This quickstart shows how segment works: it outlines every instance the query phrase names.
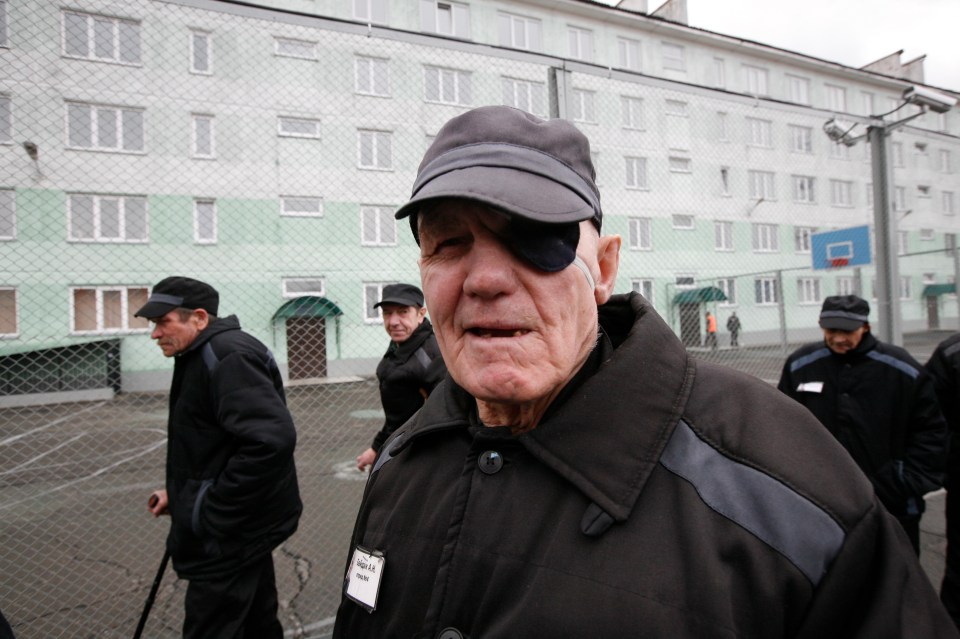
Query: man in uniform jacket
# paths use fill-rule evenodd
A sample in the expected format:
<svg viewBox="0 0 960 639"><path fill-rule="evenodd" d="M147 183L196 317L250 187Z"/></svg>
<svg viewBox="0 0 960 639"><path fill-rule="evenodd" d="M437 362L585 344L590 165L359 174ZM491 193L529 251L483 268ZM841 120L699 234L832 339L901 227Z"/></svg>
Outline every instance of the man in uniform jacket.
<svg viewBox="0 0 960 639"><path fill-rule="evenodd" d="M539 119L518 109L484 106L457 116L442 127L420 166L411 199L396 215L409 218L420 249L421 283L448 373L418 414L388 438L368 479L344 567L344 588L334 630L334 638L404 637L492 639L526 637L959 637L896 522L880 505L864 475L808 412L756 378L691 358L675 335L641 295L613 295L621 238L600 233L602 216L587 139L570 121Z"/></svg>
<svg viewBox="0 0 960 639"><path fill-rule="evenodd" d="M416 286L401 283L384 286L382 299L373 306L381 308L385 330L391 338L391 342L376 371L385 418L384 425L374 438L371 446L357 457L357 466L361 471L373 464L379 450L388 437L420 408L429 394L445 375L446 371L430 321L426 317L422 291Z"/></svg>
<svg viewBox="0 0 960 639"><path fill-rule="evenodd" d="M146 304L135 313L154 322L152 335L165 356L175 358L170 395L165 489L154 492L150 505L151 514L172 516L167 545L178 577L189 581L185 599L184 638L195 639L256 637L278 639L284 634L277 616L278 605L272 550L295 532L302 509L294 461L296 434L285 400L282 379L272 354L261 342L241 330L237 317L217 318L219 295L208 283L175 275L156 284Z"/></svg>
<svg viewBox="0 0 960 639"><path fill-rule="evenodd" d="M946 526L947 546L945 570L941 588L941 600L960 628L960 333L956 333L940 343L926 364L926 368L933 381L942 412L947 422L949 430L948 462L946 469Z"/></svg>
<svg viewBox="0 0 960 639"><path fill-rule="evenodd" d="M846 449L871 481L881 501L901 523L915 550L919 555L919 524L924 508L924 494L941 487L946 454L947 432L929 375L904 349L880 342L870 332L868 302L854 295L828 297L823 303L819 321L825 340L803 346L788 357L777 388L805 406Z"/></svg>

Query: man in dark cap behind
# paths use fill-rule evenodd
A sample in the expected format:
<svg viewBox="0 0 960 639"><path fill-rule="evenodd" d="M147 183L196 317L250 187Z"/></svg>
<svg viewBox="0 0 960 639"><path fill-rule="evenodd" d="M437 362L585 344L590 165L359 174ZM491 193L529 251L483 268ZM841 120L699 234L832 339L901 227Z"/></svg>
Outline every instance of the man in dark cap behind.
<svg viewBox="0 0 960 639"><path fill-rule="evenodd" d="M941 487L946 457L947 431L930 377L921 365L902 348L880 342L870 331L868 302L854 295L828 297L823 303L819 323L824 335L824 341L805 345L789 356L784 366L778 387L781 391L807 407L846 449L871 481L882 503L901 523L915 550L919 555L919 524L924 508L924 494Z"/></svg>
<svg viewBox="0 0 960 639"><path fill-rule="evenodd" d="M178 576L189 581L185 599L184 638L195 639L256 637L280 639L284 633L277 616L278 604L272 550L295 532L302 509L293 457L296 440L294 425L286 405L282 379L272 354L261 342L241 330L236 316L217 319L219 295L209 284L190 278L173 276L156 283L146 304L135 313L155 323L151 335L166 356L175 358L169 408L166 487L152 494L148 508L154 516L170 515L172 522L166 545Z"/></svg>
<svg viewBox="0 0 960 639"><path fill-rule="evenodd" d="M439 132L420 165L410 201L396 215L409 218L419 246L422 287L448 374L419 412L385 442L369 477L345 562L343 595L333 637L513 638L518 637L959 637L895 520L881 507L866 477L810 413L758 379L691 358L671 330L640 294L614 295L621 238L601 233L602 215L587 138L568 121L540 119L514 108L496 106L473 109L450 120Z"/></svg>
<svg viewBox="0 0 960 639"><path fill-rule="evenodd" d="M431 323L427 318L422 291L414 285L398 283L384 286L381 300L373 306L381 309L384 327L391 340L389 347L378 365L376 372L385 419L383 426L376 434L370 447L357 457L357 466L361 471L373 464L377 454L388 437L420 408L433 389L447 375Z"/></svg>

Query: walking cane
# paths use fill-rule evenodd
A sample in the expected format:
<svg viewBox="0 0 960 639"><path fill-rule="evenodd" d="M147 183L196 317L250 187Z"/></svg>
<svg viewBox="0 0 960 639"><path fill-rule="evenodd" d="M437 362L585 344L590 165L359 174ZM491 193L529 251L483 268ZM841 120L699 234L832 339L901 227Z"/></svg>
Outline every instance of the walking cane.
<svg viewBox="0 0 960 639"><path fill-rule="evenodd" d="M152 584L136 629L133 639L140 639L153 604L168 563L170 556L169 550L165 550L158 570ZM156 504L157 497L153 494L148 502L151 507Z"/></svg>

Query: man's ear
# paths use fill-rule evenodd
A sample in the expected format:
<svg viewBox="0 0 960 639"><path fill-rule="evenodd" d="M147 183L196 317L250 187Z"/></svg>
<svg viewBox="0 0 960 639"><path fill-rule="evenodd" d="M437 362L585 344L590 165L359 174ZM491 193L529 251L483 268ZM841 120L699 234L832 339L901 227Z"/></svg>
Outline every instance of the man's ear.
<svg viewBox="0 0 960 639"><path fill-rule="evenodd" d="M198 330L203 331L209 324L210 320L210 316L206 310L201 308L202 309L195 309L193 313L193 317L196 318Z"/></svg>
<svg viewBox="0 0 960 639"><path fill-rule="evenodd" d="M427 310L425 306L420 306L422 307L418 307L417 316L418 314L418 321L422 323L422 322L426 315L427 311Z"/></svg>
<svg viewBox="0 0 960 639"><path fill-rule="evenodd" d="M594 293L598 306L607 302L613 293L619 268L619 258L622 239L619 235L604 235L599 237L597 259L600 270L600 276L596 279Z"/></svg>

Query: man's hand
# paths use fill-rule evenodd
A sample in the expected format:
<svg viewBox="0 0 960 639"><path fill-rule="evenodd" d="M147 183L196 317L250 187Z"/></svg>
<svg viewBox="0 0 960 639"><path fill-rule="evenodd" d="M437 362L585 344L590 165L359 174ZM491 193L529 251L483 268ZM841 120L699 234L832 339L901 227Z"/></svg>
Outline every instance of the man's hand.
<svg viewBox="0 0 960 639"><path fill-rule="evenodd" d="M376 451L372 447L367 449L356 458L357 463L357 467L361 472L373 464L377 455Z"/></svg>
<svg viewBox="0 0 960 639"><path fill-rule="evenodd" d="M155 516L153 517L158 517L162 515L169 515L168 506L168 498L166 489L161 489L152 493L148 501L148 511Z"/></svg>

